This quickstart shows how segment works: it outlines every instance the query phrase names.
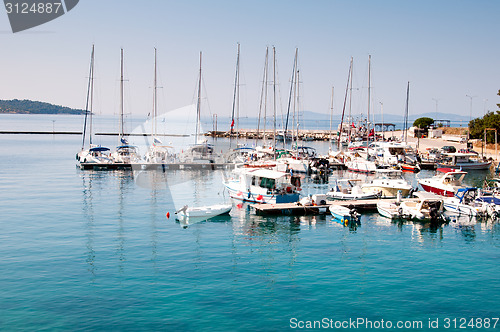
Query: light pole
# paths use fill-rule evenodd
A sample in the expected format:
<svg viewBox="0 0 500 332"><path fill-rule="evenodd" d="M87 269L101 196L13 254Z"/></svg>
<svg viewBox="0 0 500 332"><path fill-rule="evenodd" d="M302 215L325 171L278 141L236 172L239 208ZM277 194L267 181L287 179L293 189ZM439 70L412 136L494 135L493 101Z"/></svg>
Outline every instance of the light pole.
<svg viewBox="0 0 500 332"><path fill-rule="evenodd" d="M468 142L470 138L470 123L472 120L472 99L476 97L478 96L476 96L467 95L465 96L470 98L470 116L468 128L468 133L467 144L467 149L468 147L468 143L470 142Z"/></svg>
<svg viewBox="0 0 500 332"><path fill-rule="evenodd" d="M381 115L382 125L382 141L385 141L385 132L384 125L383 108L383 103L381 102L379 102L381 106L381 113L382 117Z"/></svg>
<svg viewBox="0 0 500 332"><path fill-rule="evenodd" d="M434 100L436 104L436 119L434 120L437 120L438 116L438 103L439 99L433 98L431 99Z"/></svg>

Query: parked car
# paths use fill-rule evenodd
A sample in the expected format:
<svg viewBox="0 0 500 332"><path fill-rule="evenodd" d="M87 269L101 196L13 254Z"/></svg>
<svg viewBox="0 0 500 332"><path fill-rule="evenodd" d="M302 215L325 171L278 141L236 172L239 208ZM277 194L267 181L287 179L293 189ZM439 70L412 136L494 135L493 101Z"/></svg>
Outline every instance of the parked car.
<svg viewBox="0 0 500 332"><path fill-rule="evenodd" d="M475 151L470 149L459 149L458 152L461 153L465 153L474 154L478 155L478 152Z"/></svg>
<svg viewBox="0 0 500 332"><path fill-rule="evenodd" d="M456 148L453 146L443 146L441 149L442 152L445 153L454 153L456 152Z"/></svg>

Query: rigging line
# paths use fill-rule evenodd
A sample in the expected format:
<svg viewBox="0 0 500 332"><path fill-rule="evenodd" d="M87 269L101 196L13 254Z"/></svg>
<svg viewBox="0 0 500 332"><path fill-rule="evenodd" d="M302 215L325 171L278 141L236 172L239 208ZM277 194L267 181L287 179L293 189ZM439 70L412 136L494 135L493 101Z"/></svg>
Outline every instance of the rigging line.
<svg viewBox="0 0 500 332"><path fill-rule="evenodd" d="M85 113L84 124L83 133L82 146L82 150L84 149L86 132L87 124L88 110L89 104L89 100L90 88L92 79L91 78L93 74L93 70L94 52L94 45L92 45L91 57L89 73L88 87L87 92L86 102Z"/></svg>

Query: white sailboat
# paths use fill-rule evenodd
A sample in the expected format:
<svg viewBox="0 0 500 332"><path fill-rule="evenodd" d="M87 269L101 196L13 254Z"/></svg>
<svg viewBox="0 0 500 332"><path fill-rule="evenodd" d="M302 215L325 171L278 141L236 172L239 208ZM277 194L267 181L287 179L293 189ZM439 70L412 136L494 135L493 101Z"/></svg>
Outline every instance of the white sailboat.
<svg viewBox="0 0 500 332"><path fill-rule="evenodd" d="M200 139L199 135L202 135L201 128L201 112L202 66L202 52L200 52L198 89L195 132L195 143L187 149L179 154L179 158L180 162L185 163L208 164L212 164L218 162L223 162L222 158L217 155L214 149L213 145L209 144L206 139Z"/></svg>
<svg viewBox="0 0 500 332"><path fill-rule="evenodd" d="M152 125L151 132L151 145L146 153L145 158L147 163L167 163L175 161L175 154L173 151L173 147L169 146L163 145L162 141L157 137L158 133L157 132L158 105L157 90L157 50L158 49L154 48L154 76L153 99L153 108L151 116L151 121Z"/></svg>
<svg viewBox="0 0 500 332"><path fill-rule="evenodd" d="M114 163L120 163L127 164L136 163L140 162L140 159L137 148L136 146L130 145L124 134L124 120L123 85L124 79L123 74L123 49L121 49L120 74L120 104L119 131L119 140L122 145L118 146L111 156Z"/></svg>
<svg viewBox="0 0 500 332"><path fill-rule="evenodd" d="M93 85L94 71L94 45L92 45L90 68L86 102L82 141L82 147L76 156L76 160L80 163L107 164L111 163L110 152L109 148L93 144L93 134L92 130L93 120L93 93L94 89ZM86 138L87 134L89 143L87 149L85 147Z"/></svg>

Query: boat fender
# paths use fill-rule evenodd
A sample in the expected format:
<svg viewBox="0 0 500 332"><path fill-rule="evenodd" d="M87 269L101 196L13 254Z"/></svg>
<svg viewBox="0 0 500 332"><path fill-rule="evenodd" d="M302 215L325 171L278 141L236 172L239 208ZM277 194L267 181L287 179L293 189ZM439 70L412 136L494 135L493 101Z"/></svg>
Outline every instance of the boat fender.
<svg viewBox="0 0 500 332"><path fill-rule="evenodd" d="M403 209L404 208L400 207L398 209L398 213L401 217L403 214Z"/></svg>
<svg viewBox="0 0 500 332"><path fill-rule="evenodd" d="M345 219L344 222L344 226L346 226L347 228L348 224L348 219Z"/></svg>

